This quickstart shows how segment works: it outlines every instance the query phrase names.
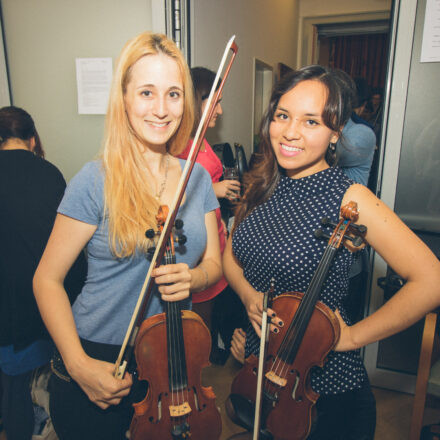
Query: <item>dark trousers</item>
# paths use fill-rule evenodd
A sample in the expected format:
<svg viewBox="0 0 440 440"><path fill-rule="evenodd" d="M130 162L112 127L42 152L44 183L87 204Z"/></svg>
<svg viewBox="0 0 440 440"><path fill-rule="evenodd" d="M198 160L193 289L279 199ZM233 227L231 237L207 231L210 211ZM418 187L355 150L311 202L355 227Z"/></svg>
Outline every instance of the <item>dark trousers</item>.
<svg viewBox="0 0 440 440"><path fill-rule="evenodd" d="M50 408L51 416L55 431L60 440L121 440L126 439L125 434L128 429L132 416L132 410L130 406L121 404L117 406L111 406L107 409L103 410L89 400L87 396L77 384L73 380L67 382L57 377L56 375L52 375L49 383L50 401Z"/></svg>
<svg viewBox="0 0 440 440"><path fill-rule="evenodd" d="M31 397L30 386L32 371L19 375L11 376L1 372L2 388L2 410L3 424L8 440L30 440L34 429L34 411Z"/></svg>
<svg viewBox="0 0 440 440"><path fill-rule="evenodd" d="M352 391L337 395L331 396L321 396L318 400L316 405L317 413L317 420L316 424L313 428L308 440L373 440L374 436L376 421L376 412L375 399L368 382L366 382L361 389Z"/></svg>
<svg viewBox="0 0 440 440"><path fill-rule="evenodd" d="M111 406L105 410L100 409L96 404L92 403L76 382L71 379L69 382L60 378L56 374L52 374L49 384L50 400L50 412L54 428L60 440L119 440L126 439L125 435L129 427L133 413L131 402L125 397L118 406ZM118 355L120 347L106 344L99 344L88 341L81 340L84 350L91 357L109 362L114 362Z"/></svg>

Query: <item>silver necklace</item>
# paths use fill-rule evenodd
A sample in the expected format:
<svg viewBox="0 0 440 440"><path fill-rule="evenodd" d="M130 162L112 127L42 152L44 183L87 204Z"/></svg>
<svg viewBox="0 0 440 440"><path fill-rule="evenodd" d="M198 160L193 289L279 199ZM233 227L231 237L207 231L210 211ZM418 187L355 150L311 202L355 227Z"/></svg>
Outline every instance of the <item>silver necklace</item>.
<svg viewBox="0 0 440 440"><path fill-rule="evenodd" d="M156 192L156 196L155 196L157 200L160 200L166 186L168 172L169 166L169 157L170 157L168 153L166 153L165 169L165 173L164 178L160 186L159 191Z"/></svg>

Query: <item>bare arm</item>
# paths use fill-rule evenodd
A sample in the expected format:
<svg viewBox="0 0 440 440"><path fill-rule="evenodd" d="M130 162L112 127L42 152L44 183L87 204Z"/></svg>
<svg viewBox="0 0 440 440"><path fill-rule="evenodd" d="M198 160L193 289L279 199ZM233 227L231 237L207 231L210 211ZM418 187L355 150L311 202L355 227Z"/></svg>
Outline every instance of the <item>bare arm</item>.
<svg viewBox="0 0 440 440"><path fill-rule="evenodd" d="M189 296L190 292L195 292L203 290L217 282L220 278L222 274L220 250L219 242L217 221L215 211L211 211L205 214L205 224L207 232L207 245L199 265L192 269L189 269L188 264L182 263L158 267L152 274L155 278L156 283L160 284L159 289L163 299L169 301L175 301L183 299ZM171 293L174 296L170 297Z"/></svg>
<svg viewBox="0 0 440 440"><path fill-rule="evenodd" d="M382 202L378 199L367 189L360 185L354 185L347 192L344 198L343 205L352 199L358 203L359 215L358 223L366 225L368 229L365 239L396 273L406 280L406 284L388 301L376 312L349 328L340 320L342 327L341 337L336 349L342 351L358 348L389 336L403 330L420 319L427 313L440 305L440 262L423 242Z"/></svg>
<svg viewBox="0 0 440 440"><path fill-rule="evenodd" d="M58 214L55 221L54 227L45 250L34 277L34 290L37 303L44 322L56 345L72 378L79 384L93 402L102 408L106 408L111 404L117 404L124 395L128 394L131 383L131 378L128 374L124 380L120 380L113 377L114 365L93 359L86 355L80 343L68 297L63 285L64 278L80 252L96 230L96 226L78 221L64 215Z"/></svg>
<svg viewBox="0 0 440 440"><path fill-rule="evenodd" d="M263 307L263 294L254 289L244 276L243 271L232 251L232 237L230 237L227 242L223 257L223 266L224 274L228 282L233 289L239 296L245 307L251 322L258 336L261 336L262 315ZM282 321L276 318L276 314L272 309L268 309L268 314L271 318L271 331L278 332L277 326L283 325Z"/></svg>

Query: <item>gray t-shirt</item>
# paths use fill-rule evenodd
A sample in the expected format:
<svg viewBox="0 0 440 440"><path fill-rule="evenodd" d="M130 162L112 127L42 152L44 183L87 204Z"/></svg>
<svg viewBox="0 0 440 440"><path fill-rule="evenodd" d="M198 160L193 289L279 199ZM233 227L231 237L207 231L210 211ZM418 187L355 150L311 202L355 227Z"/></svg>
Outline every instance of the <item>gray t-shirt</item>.
<svg viewBox="0 0 440 440"><path fill-rule="evenodd" d="M72 307L79 336L89 341L111 344L122 344L130 320L149 267L149 261L144 253L138 251L133 257L118 259L113 255L109 246L108 227L108 220L104 214L104 172L100 161L88 162L68 185L63 199L58 209L59 213L89 224L97 225L97 229L87 245L88 263L88 271L86 283ZM184 221L182 232L188 239L185 245L176 245L176 261L187 263L191 268L196 266L206 247L206 230L204 221L206 213L218 208L218 202L213 191L210 176L200 165L196 163L187 186L185 203L180 207L177 217ZM162 302L156 289L154 289L147 312L146 317L163 312ZM190 308L189 298L183 308ZM186 161L179 159L182 169Z"/></svg>

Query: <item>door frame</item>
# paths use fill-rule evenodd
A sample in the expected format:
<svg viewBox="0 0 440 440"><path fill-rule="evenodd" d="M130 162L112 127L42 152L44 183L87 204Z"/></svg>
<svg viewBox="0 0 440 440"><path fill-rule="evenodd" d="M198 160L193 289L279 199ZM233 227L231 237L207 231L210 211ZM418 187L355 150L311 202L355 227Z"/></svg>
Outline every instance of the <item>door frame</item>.
<svg viewBox="0 0 440 440"><path fill-rule="evenodd" d="M417 2L404 2L396 0L394 6L393 21L391 31L390 57L387 81L381 149L378 178L378 197L392 209L394 210L400 154L402 142L412 52L415 22L417 9ZM414 375L378 368L377 361L379 342L365 346L364 355L364 362L372 385L409 393L414 393L416 379ZM384 304L384 291L378 287L377 281L381 277L385 277L387 272L387 264L377 253L372 252L372 270L370 300L368 307L368 315L372 314ZM392 118L387 117L393 114Z"/></svg>

